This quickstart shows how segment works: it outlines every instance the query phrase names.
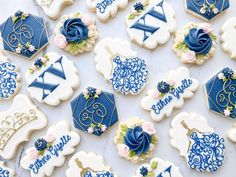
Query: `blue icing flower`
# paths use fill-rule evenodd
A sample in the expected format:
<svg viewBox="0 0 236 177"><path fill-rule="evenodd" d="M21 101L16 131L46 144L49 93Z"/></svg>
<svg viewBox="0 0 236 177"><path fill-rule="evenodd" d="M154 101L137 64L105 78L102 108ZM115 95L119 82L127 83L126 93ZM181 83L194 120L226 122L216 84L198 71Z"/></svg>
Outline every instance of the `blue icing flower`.
<svg viewBox="0 0 236 177"><path fill-rule="evenodd" d="M21 17L23 13L22 11L18 10L15 14L16 17L21 18Z"/></svg>
<svg viewBox="0 0 236 177"><path fill-rule="evenodd" d="M224 154L225 150L224 139L222 138L217 134L216 133L204 134L199 135L197 132L193 132L190 136L191 144L188 154L188 164L192 169L196 169L201 172L206 171L213 172L217 170L223 163L224 159Z"/></svg>
<svg viewBox="0 0 236 177"><path fill-rule="evenodd" d="M103 132L99 126L95 126L93 130L93 134L98 135L96 136L100 136Z"/></svg>
<svg viewBox="0 0 236 177"><path fill-rule="evenodd" d="M82 41L87 39L88 37L88 31L89 31L87 26L82 22L80 18L73 18L71 19L67 19L64 23L63 27L61 29L62 34L66 37L67 42L71 42L80 43Z"/></svg>
<svg viewBox="0 0 236 177"><path fill-rule="evenodd" d="M88 91L89 97L94 97L96 94L96 89L94 88L88 88Z"/></svg>
<svg viewBox="0 0 236 177"><path fill-rule="evenodd" d="M169 92L170 90L170 85L167 83L163 81L162 81L158 83L157 88L159 92L164 93L164 94Z"/></svg>
<svg viewBox="0 0 236 177"><path fill-rule="evenodd" d="M147 175L148 175L148 169L145 167L143 165L140 169L140 174L144 177Z"/></svg>
<svg viewBox="0 0 236 177"><path fill-rule="evenodd" d="M43 63L41 59L39 58L35 60L34 65L37 67L41 68L43 65Z"/></svg>
<svg viewBox="0 0 236 177"><path fill-rule="evenodd" d="M9 171L4 169L1 167L0 168L0 177L10 177L10 172Z"/></svg>
<svg viewBox="0 0 236 177"><path fill-rule="evenodd" d="M144 6L141 2L137 2L134 6L134 8L137 12L138 11L144 10Z"/></svg>
<svg viewBox="0 0 236 177"><path fill-rule="evenodd" d="M39 151L45 151L43 150L47 149L48 144L47 141L42 138L41 138L37 139L37 141L35 143L35 148Z"/></svg>
<svg viewBox="0 0 236 177"><path fill-rule="evenodd" d="M32 53L33 52L30 52L25 46L23 49L22 47L21 54L24 55L26 57L30 57Z"/></svg>
<svg viewBox="0 0 236 177"><path fill-rule="evenodd" d="M184 41L186 45L187 45L189 49L193 51L197 54L201 54L205 55L208 54L212 47L212 40L209 34L203 31L205 30L202 29L192 28L191 30L190 28L189 34L185 36L185 40Z"/></svg>
<svg viewBox="0 0 236 177"><path fill-rule="evenodd" d="M124 143L128 146L130 150L135 152L137 154L135 155L140 155L140 154L148 152L148 151L150 147L151 140L151 136L147 133L143 131L143 130L140 126L136 126L136 127L132 129L130 128L128 129L124 138Z"/></svg>
<svg viewBox="0 0 236 177"><path fill-rule="evenodd" d="M224 68L222 72L227 80L228 79L229 79L233 76L234 72L233 70L228 68Z"/></svg>

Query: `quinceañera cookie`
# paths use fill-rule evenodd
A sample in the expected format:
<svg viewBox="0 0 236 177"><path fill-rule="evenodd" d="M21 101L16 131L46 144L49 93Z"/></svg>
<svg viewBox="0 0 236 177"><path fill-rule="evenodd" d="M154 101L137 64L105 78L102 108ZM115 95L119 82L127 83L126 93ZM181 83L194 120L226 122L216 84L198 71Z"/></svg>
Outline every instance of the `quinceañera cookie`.
<svg viewBox="0 0 236 177"><path fill-rule="evenodd" d="M15 175L15 173L13 169L6 167L6 166L4 161L0 161L0 176L3 177L14 177Z"/></svg>
<svg viewBox="0 0 236 177"><path fill-rule="evenodd" d="M132 177L183 177L179 170L179 168L177 167L172 163L168 161L165 161L159 158L153 158L148 165L148 163L143 164L139 166L137 172L135 173L137 174Z"/></svg>
<svg viewBox="0 0 236 177"><path fill-rule="evenodd" d="M10 62L7 57L3 54L1 50L0 51L0 100L5 99L9 99L16 95L18 92L20 88L20 84L21 78L19 72L19 68L15 65Z"/></svg>
<svg viewBox="0 0 236 177"><path fill-rule="evenodd" d="M114 138L114 142L120 156L129 160L135 163L141 162L147 158L150 158L153 152L158 141L158 137L154 134L156 134L156 130L153 123L151 122L147 122L143 120L137 118L133 118L125 122L121 122Z"/></svg>
<svg viewBox="0 0 236 177"><path fill-rule="evenodd" d="M3 44L4 50L27 58L32 58L45 47L48 43L48 36L46 28L44 21L41 17L39 17L32 15L27 12L17 11L13 16L8 18L4 23L0 25L0 28L1 36L3 40Z"/></svg>
<svg viewBox="0 0 236 177"><path fill-rule="evenodd" d="M55 31L54 32L54 39L55 45L62 49L69 52L74 55L85 52L89 52L92 48L95 43L96 39L98 38L98 34L94 20L89 16L79 12L72 14L63 16L61 20L56 27Z"/></svg>
<svg viewBox="0 0 236 177"><path fill-rule="evenodd" d="M147 96L144 97L141 102L141 106L146 110L150 111L152 119L156 121L161 121L165 116L169 117L171 114L174 108L178 108L182 107L184 103L184 99L189 98L191 98L194 94L194 92L198 89L198 85L199 85L197 80L190 77L189 71L186 67L181 67L169 73L169 77L165 80L159 81L155 88L148 91Z"/></svg>
<svg viewBox="0 0 236 177"><path fill-rule="evenodd" d="M137 53L131 49L131 46L129 42L122 40L118 38L114 39L108 38L104 38L95 48L95 52L96 54L95 59L96 65L96 69L104 76L105 80L109 81L113 89L114 90L121 93L125 95L130 94L135 95L142 91L146 84L148 72L145 60L141 59L142 58L137 57Z"/></svg>
<svg viewBox="0 0 236 177"><path fill-rule="evenodd" d="M236 71L233 70L229 68L224 68L216 74L216 75L206 82L205 87L205 92L207 97L207 101L208 107L210 110L214 112L231 118L236 119L236 106L235 108L236 102L235 94L236 84Z"/></svg>
<svg viewBox="0 0 236 177"><path fill-rule="evenodd" d="M69 163L69 167L66 171L66 176L69 177L117 177L117 176L112 170L111 172L111 167L107 165L104 161L103 157L99 155L97 155L93 153L88 153L81 151L77 153L70 159Z"/></svg>
<svg viewBox="0 0 236 177"><path fill-rule="evenodd" d="M118 116L114 96L112 93L106 92L103 91L95 88L90 87L86 89L80 95L71 102L71 105L73 120L75 128L77 128L81 130L97 136L100 136L105 132L118 121Z"/></svg>
<svg viewBox="0 0 236 177"><path fill-rule="evenodd" d="M182 30L177 31L173 47L174 52L176 53L181 62L185 63L196 64L200 65L214 56L216 49L216 35L214 34L210 24L208 23L202 23L198 24L194 23L189 23L189 24L185 26Z"/></svg>
<svg viewBox="0 0 236 177"><path fill-rule="evenodd" d="M4 112L0 112L0 129L1 133L0 138L0 156L1 156L5 159L12 159L17 151L17 148L21 143L29 140L30 133L35 130L38 130L44 128L47 124L47 119L45 115L40 111L37 108L26 96L20 94L15 97L12 105L10 109Z"/></svg>
<svg viewBox="0 0 236 177"><path fill-rule="evenodd" d="M175 31L176 22L174 17L175 13L172 7L164 0L143 0L142 2L138 2L133 6L132 11L126 18L127 29L130 39L140 45L145 47L149 49L155 49L159 44L163 44L167 42L170 38L170 34Z"/></svg>
<svg viewBox="0 0 236 177"><path fill-rule="evenodd" d="M193 113L188 113L184 112L179 114L173 119L171 123L171 127L169 132L170 138L170 142L172 146L179 150L180 156L183 156L187 162L188 166L192 169L194 169L200 172L214 172L218 170L223 163L225 150L224 140L219 134L215 133L213 129L209 126L206 118L200 115Z"/></svg>
<svg viewBox="0 0 236 177"><path fill-rule="evenodd" d="M87 0L87 2L89 9L95 12L100 21L104 22L108 21L110 17L115 17L119 9L123 9L127 7L128 3L129 0Z"/></svg>
<svg viewBox="0 0 236 177"><path fill-rule="evenodd" d="M236 146L236 122L231 129L227 132L227 136L230 141L232 141Z"/></svg>
<svg viewBox="0 0 236 177"><path fill-rule="evenodd" d="M80 140L80 136L75 132L71 131L70 128L69 124L66 122L60 122L54 126L50 127L46 135L37 139L34 144L34 147L30 148L26 150L26 155L22 158L20 162L21 166L25 169L30 170L31 176L32 177L38 177L51 176L53 172L55 167L57 167L62 166L65 162L66 156L70 155L70 154L74 153L75 149L75 147L79 144Z"/></svg>
<svg viewBox="0 0 236 177"><path fill-rule="evenodd" d="M31 97L35 98L39 102L54 106L58 105L62 101L69 99L72 95L74 91L79 85L79 79L78 72L73 62L69 60L64 56L61 56L53 52L50 52L43 57L37 58L34 62L31 68L29 68L25 75L27 84L28 84L27 88L30 93Z"/></svg>
<svg viewBox="0 0 236 177"><path fill-rule="evenodd" d="M62 12L63 8L67 5L74 3L74 0L36 0L37 4L42 7L42 8L47 16L48 16L52 19L57 19L60 15Z"/></svg>

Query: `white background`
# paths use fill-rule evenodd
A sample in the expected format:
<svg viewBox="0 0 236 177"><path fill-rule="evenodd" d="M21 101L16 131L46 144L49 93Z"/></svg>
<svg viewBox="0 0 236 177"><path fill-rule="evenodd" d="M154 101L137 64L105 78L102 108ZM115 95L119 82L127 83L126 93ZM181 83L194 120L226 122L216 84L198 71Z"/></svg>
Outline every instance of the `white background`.
<svg viewBox="0 0 236 177"><path fill-rule="evenodd" d="M178 151L170 146L168 134L170 121L176 114L182 111L191 111L201 114L206 117L214 129L224 137L227 131L232 125L234 121L215 114L211 112L207 109L203 87L204 82L221 69L228 66L235 68L235 62L226 54L222 51L218 41L217 51L215 57L201 66L184 65L190 69L192 76L200 81L200 86L197 92L193 98L184 102L186 103L180 110L174 110L173 115L159 123L156 123L157 133L159 137L159 143L155 152L155 156L174 162L180 169L184 177L195 177L200 176L204 177L209 176L209 174L198 173L188 168L184 159L178 155ZM173 35L167 44L152 51L141 48L135 44L132 44L133 49L137 51L139 57L146 59L149 71L149 77L147 86L139 96L125 96L115 93L118 112L120 121L125 120L135 116L147 120L151 120L149 113L143 110L140 105L140 101L147 91L147 89L156 85L158 81L166 76L168 70L176 68L183 65L177 58L171 49L173 42ZM103 76L98 73L95 68L94 55L93 50L89 53L76 56L72 56L59 49L51 42L49 46L37 56L40 56L50 51L65 55L76 63L80 76L81 85L71 99L61 104L57 107L52 107L34 102L47 114L49 121L49 126L56 123L61 120L67 120L72 126L72 118L71 114L70 101L78 95L85 88L89 86L94 86L101 89L112 92L110 85L104 80ZM81 151L94 152L103 155L114 171L121 177L129 177L133 175L138 167L130 162L119 157L113 143L113 138L118 125L117 123L103 137L97 137L78 131L81 136L81 142L76 151ZM119 37L126 40L129 40L126 30L124 17L130 12L133 2L124 10L119 12L115 18L104 24L99 22L95 15L88 10L85 0L75 0L74 4L64 9L63 14L72 13L76 11L80 11L91 15L96 19L98 29L100 33L100 40L105 37ZM36 15L39 15L46 20L49 33L51 37L54 28L58 21L53 21L46 17L41 8L37 6L35 2L31 0L0 0L0 20L1 24L8 17L14 14L18 9L22 10L26 10ZM235 169L236 159L236 147L226 139L226 144L225 163L217 172L211 175L213 177L236 177ZM45 129L32 134L30 141L20 146L16 156L13 160L7 161L7 165L15 169L18 176L25 177L30 177L29 171L22 169L19 165L19 160L24 153L25 148L33 146L34 140L39 136L44 135L47 129ZM191 21L196 22L202 21L186 13L184 9L184 0L168 0L173 6L176 12L177 28L181 28L187 23ZM236 2L232 0L230 9L225 13L211 22L219 38L219 30L222 24L229 18L236 15ZM21 69L21 73L23 77L21 93L27 94L24 74L33 62L22 58L7 54ZM67 163L71 156L70 156L65 164L54 171L52 177L65 177L65 171L68 167ZM4 111L10 107L12 101L8 100L0 102L0 111Z"/></svg>

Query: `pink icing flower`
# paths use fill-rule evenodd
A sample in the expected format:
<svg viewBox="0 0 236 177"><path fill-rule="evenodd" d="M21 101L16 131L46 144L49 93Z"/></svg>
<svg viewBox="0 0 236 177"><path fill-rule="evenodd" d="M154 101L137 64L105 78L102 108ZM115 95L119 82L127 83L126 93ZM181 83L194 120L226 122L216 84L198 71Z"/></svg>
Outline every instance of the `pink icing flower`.
<svg viewBox="0 0 236 177"><path fill-rule="evenodd" d="M195 52L190 50L191 51L189 51L185 54L183 60L184 58L184 61L188 63L192 63L196 62L196 53Z"/></svg>
<svg viewBox="0 0 236 177"><path fill-rule="evenodd" d="M32 52L35 50L35 47L32 45L29 46L29 51Z"/></svg>
<svg viewBox="0 0 236 177"><path fill-rule="evenodd" d="M144 122L142 126L144 132L149 133L147 134L152 135L156 133L156 130L153 123L151 122Z"/></svg>
<svg viewBox="0 0 236 177"><path fill-rule="evenodd" d="M101 129L104 133L107 129L107 126L106 125L102 125L101 128Z"/></svg>
<svg viewBox="0 0 236 177"><path fill-rule="evenodd" d="M118 147L118 154L122 157L128 157L129 153L129 147L127 145L123 144L119 144Z"/></svg>
<svg viewBox="0 0 236 177"><path fill-rule="evenodd" d="M81 18L82 22L86 25L87 25L87 26L91 24L92 22L91 18L87 15L82 15Z"/></svg>
<svg viewBox="0 0 236 177"><path fill-rule="evenodd" d="M23 11L23 15L26 17L30 15L29 14L26 10L24 13Z"/></svg>
<svg viewBox="0 0 236 177"><path fill-rule="evenodd" d="M63 49L67 46L67 42L65 36L61 34L57 35L54 37L54 42L56 46L62 49Z"/></svg>
<svg viewBox="0 0 236 177"><path fill-rule="evenodd" d="M170 86L174 86L175 85L175 81L173 80L169 80L168 83Z"/></svg>
<svg viewBox="0 0 236 177"><path fill-rule="evenodd" d="M208 23L202 23L198 26L201 28L207 33L210 33L214 30L210 27L212 26Z"/></svg>
<svg viewBox="0 0 236 177"><path fill-rule="evenodd" d="M91 127L89 127L87 131L88 131L88 133L92 134L93 132L93 128Z"/></svg>
<svg viewBox="0 0 236 177"><path fill-rule="evenodd" d="M51 134L49 134L45 136L44 139L49 143L51 143L55 141L55 136Z"/></svg>
<svg viewBox="0 0 236 177"><path fill-rule="evenodd" d="M37 149L33 147L34 148L30 148L27 152L28 155L33 159L37 159L39 155Z"/></svg>
<svg viewBox="0 0 236 177"><path fill-rule="evenodd" d="M23 50L19 47L17 47L15 51L17 54L21 53L21 50Z"/></svg>
<svg viewBox="0 0 236 177"><path fill-rule="evenodd" d="M154 99L158 99L160 96L160 92L157 90L152 90L147 94L149 95Z"/></svg>

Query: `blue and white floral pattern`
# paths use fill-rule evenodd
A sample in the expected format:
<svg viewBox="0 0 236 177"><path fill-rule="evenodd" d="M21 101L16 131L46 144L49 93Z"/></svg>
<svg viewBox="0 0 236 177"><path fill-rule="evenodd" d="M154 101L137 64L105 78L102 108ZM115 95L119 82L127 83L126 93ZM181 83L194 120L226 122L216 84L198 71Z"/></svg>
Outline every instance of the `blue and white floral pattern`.
<svg viewBox="0 0 236 177"><path fill-rule="evenodd" d="M0 177L9 177L10 176L10 172L9 171L4 169L1 167L0 168Z"/></svg>
<svg viewBox="0 0 236 177"><path fill-rule="evenodd" d="M224 159L224 154L225 150L224 139L219 136L219 135L215 133L205 134L200 134L195 131L190 135L191 145L188 154L188 164L192 169L196 169L201 172L207 171L211 172L215 172L223 163Z"/></svg>
<svg viewBox="0 0 236 177"><path fill-rule="evenodd" d="M110 80L112 86L115 91L118 91L125 95L129 93L136 94L141 91L145 84L147 79L148 73L146 66L145 61L137 57L133 58L128 58L123 61L121 59L118 55L113 61L115 66L113 72L112 76Z"/></svg>
<svg viewBox="0 0 236 177"><path fill-rule="evenodd" d="M104 172L100 172L94 173L90 171L87 171L84 175L83 177L114 177L113 173L109 172L110 171Z"/></svg>

